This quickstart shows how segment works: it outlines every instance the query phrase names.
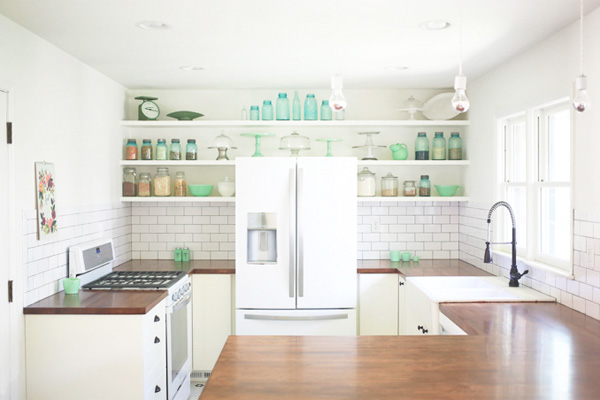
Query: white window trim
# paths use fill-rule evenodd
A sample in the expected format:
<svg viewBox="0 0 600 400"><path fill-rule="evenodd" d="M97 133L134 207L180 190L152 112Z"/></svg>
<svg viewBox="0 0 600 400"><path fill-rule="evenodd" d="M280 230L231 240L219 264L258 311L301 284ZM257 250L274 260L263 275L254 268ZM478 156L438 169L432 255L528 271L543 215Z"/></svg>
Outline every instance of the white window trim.
<svg viewBox="0 0 600 400"><path fill-rule="evenodd" d="M575 136L574 112L570 106L570 142L571 146L570 151L571 164L570 183L554 183L539 182L537 177L533 176L534 172L539 173L537 166L539 162L539 149L538 145L539 135L539 117L543 112L553 108L558 108L570 103L570 99L566 97L557 100L497 119L497 147L498 151L497 158L502 164L496 163L497 172L496 177L496 198L505 199L505 188L512 186L527 186L527 248L517 247L517 260L526 264L562 275L573 280L574 217L573 207L574 201L574 182L575 160L574 154ZM539 236L538 232L540 227L539 214L540 189L547 186L556 187L563 185L570 187L570 222L571 226L570 245L571 253L568 261L546 256L539 252ZM536 134L527 134L527 146L531 149L538 149L532 156L527 159L527 183L505 183L507 158L505 152L505 128L510 120L515 121L525 119L526 129L528 133L532 131ZM493 240L500 241L509 234L503 230L505 226L501 223ZM493 250L494 253L510 256L511 250L505 245ZM537 205L534 209L530 203L535 201ZM538 212L529 212L533 210Z"/></svg>

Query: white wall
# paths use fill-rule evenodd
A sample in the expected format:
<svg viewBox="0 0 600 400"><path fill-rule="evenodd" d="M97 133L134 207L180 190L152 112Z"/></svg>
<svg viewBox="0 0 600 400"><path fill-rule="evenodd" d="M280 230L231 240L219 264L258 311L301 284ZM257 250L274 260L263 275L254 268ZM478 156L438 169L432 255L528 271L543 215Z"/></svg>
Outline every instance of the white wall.
<svg viewBox="0 0 600 400"><path fill-rule="evenodd" d="M469 84L468 93L472 106L469 112L471 123L467 140L470 160L476 168L468 168L465 179L467 187L478 187L470 193L472 201L492 203L497 199L494 193L496 119L567 96L571 96L573 83L579 72L579 24L575 23ZM574 208L581 211L594 211L598 205L596 199L600 197L600 159L597 155L597 150L600 146L600 44L600 8L586 16L584 24L584 71L588 76L588 90L594 107L582 114L574 114L575 137Z"/></svg>
<svg viewBox="0 0 600 400"><path fill-rule="evenodd" d="M119 123L124 114L125 88L108 79L67 54L0 15L0 88L10 91L10 103L14 140L11 150L13 154L14 186L12 193L15 209L11 234L15 241L13 263L10 268L15 290L15 302L11 306L11 347L14 351L10 365L0 365L1 370L11 369L11 399L25 399L24 388L23 325L22 310L26 285L26 276L22 252L23 225L22 216L35 208L34 161L45 161L55 163L57 199L57 212L62 208L75 208L87 205L117 203L119 198L121 173L118 163L121 155L118 144L123 135Z"/></svg>

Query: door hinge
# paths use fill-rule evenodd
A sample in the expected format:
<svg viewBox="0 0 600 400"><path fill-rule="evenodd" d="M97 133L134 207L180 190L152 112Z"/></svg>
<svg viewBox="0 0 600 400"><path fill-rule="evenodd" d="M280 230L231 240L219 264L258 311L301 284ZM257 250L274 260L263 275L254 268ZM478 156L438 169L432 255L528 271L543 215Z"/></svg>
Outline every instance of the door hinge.
<svg viewBox="0 0 600 400"><path fill-rule="evenodd" d="M13 139L12 130L12 122L6 122L7 141L7 144L12 144Z"/></svg>
<svg viewBox="0 0 600 400"><path fill-rule="evenodd" d="M14 281L10 280L8 282L8 302L11 303L13 302L13 282Z"/></svg>

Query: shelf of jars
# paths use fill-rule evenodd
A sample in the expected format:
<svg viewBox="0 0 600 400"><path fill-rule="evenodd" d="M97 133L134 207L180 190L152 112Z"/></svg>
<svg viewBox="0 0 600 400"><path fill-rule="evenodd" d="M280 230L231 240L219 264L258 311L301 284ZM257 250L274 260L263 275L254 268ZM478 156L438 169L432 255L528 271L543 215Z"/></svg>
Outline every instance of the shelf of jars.
<svg viewBox="0 0 600 400"><path fill-rule="evenodd" d="M396 167L406 166L466 166L470 165L470 160L358 160L357 164L359 167L364 166L374 166L372 167L381 166L398 166Z"/></svg>
<svg viewBox="0 0 600 400"><path fill-rule="evenodd" d="M173 196L159 197L135 197L121 197L121 202L141 202L145 203L152 202L160 203L169 202L177 202L175 203L189 202L230 203L235 203L235 197L230 197L208 196L204 197L200 196L191 196L177 197Z"/></svg>
<svg viewBox="0 0 600 400"><path fill-rule="evenodd" d="M235 203L236 199L235 197L220 197L216 196L202 197L187 196L183 197L175 197L171 196L169 197L121 197L121 202L141 202L145 203L152 202L160 203L169 202L207 202L214 203ZM393 197L387 197L378 196L374 197L357 197L358 203L373 202L411 202L415 203L434 202L469 202L469 197L461 196L448 196L444 197L440 196L422 197L405 197L401 196Z"/></svg>
<svg viewBox="0 0 600 400"><path fill-rule="evenodd" d="M325 121L319 120L309 121L301 120L273 121L229 120L172 121L161 120L159 121L147 121L128 120L120 122L123 127L142 127L169 128L192 127L432 127L445 126L450 127L469 126L469 120L359 120L339 120Z"/></svg>
<svg viewBox="0 0 600 400"><path fill-rule="evenodd" d="M142 166L154 167L165 166L165 167L172 166L191 166L235 166L235 160L121 160L120 163L121 166L131 167Z"/></svg>
<svg viewBox="0 0 600 400"><path fill-rule="evenodd" d="M150 167L167 166L235 166L235 160L120 160L120 166L127 167L146 166ZM470 160L357 160L358 167L365 166L395 166L399 167L404 166L466 166L470 165Z"/></svg>
<svg viewBox="0 0 600 400"><path fill-rule="evenodd" d="M468 202L470 197L460 196L440 196L420 197L416 196L412 197L396 196L376 196L374 197L357 197L359 203L372 202L412 202L416 203L433 202L433 203L440 202Z"/></svg>

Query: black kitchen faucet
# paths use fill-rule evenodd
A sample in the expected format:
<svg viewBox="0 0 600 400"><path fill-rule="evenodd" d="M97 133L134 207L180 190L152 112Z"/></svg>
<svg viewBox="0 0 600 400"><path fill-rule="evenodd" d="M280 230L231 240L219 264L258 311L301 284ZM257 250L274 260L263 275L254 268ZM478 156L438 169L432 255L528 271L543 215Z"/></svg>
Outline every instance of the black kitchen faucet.
<svg viewBox="0 0 600 400"><path fill-rule="evenodd" d="M512 262L510 272L510 276L509 287L519 287L519 279L530 271L526 270L521 274L518 270L516 263L516 226L514 214L510 205L504 201L498 201L490 209L487 217L488 229L488 234L484 256L484 263L492 263L492 255L490 247L491 244L512 244ZM491 242L491 215L500 206L506 207L509 211L512 222L512 242Z"/></svg>

